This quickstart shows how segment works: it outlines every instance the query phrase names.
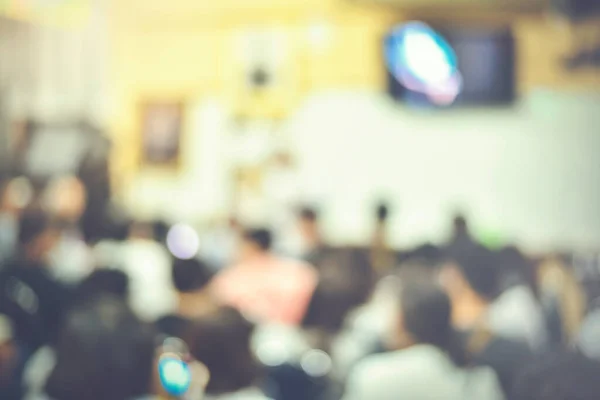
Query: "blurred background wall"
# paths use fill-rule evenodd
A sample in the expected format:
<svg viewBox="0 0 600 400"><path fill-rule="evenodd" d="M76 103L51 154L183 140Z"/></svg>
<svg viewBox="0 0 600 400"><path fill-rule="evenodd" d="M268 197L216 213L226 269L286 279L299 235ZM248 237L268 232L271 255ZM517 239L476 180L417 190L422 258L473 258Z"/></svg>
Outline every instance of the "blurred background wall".
<svg viewBox="0 0 600 400"><path fill-rule="evenodd" d="M409 243L439 233L444 213L458 206L471 209L485 229L498 230L541 246L553 244L566 235L568 241L592 244L600 240L600 231L586 227L587 221L600 219L589 198L598 192L590 183L597 176L594 156L599 138L590 126L600 126L596 111L598 96L591 93L600 87L600 75L595 71L568 74L558 62L571 39L546 15L527 16L458 14L459 20L488 19L490 24L516 19L518 89L524 98L515 108L450 111L442 114L409 112L386 100L384 93L385 79L381 48L382 36L395 22L411 16L392 8L332 0L279 2L266 0L253 2L229 0L205 4L189 1L176 1L163 15L153 13L163 3L155 1L112 2L117 14L111 21L113 91L116 100L111 126L117 148L114 154L115 184L128 190L121 191L141 215L149 216L167 212L178 218L193 216L200 219L227 210L231 189L224 178L231 175L223 132L234 129L231 122L240 114L263 118L287 118L283 130L289 133L300 158L300 174L312 197L328 206L328 228L333 239L362 241L369 234L368 214L363 213L379 195L397 196L400 219L394 241ZM182 172L139 168L139 127L136 109L141 98L183 97L195 103L188 114ZM245 84L239 48L239 37L264 27L283 42L278 82L266 94L254 95ZM565 187L552 186L555 175L564 176ZM191 182L198 190L192 193L185 189ZM335 151L343 142L344 152ZM343 179L350 173L354 180Z"/></svg>
<svg viewBox="0 0 600 400"><path fill-rule="evenodd" d="M409 243L440 234L445 214L459 207L470 210L483 231L497 231L510 238L527 239L530 246L568 245L591 246L600 242L600 215L596 208L598 172L597 157L600 123L597 110L600 75L596 69L568 72L560 62L573 40L572 33L545 13L488 12L457 9L450 13L407 10L366 1L320 0L221 0L212 2L141 0L99 0L89 3L79 1L78 12L64 10L51 20L40 15L23 13L15 20L1 19L2 59L0 75L9 114L55 120L85 116L99 122L112 141L111 176L116 198L140 218L163 217L204 221L225 213L232 205L235 162L241 155L231 153L240 119L276 124L278 134L297 159L296 177L308 201L327 204L326 228L333 241L360 241L369 235L369 223L363 213L380 195L397 198L394 243ZM410 18L493 25L511 22L517 41L517 84L520 100L511 107L467 109L432 112L409 110L387 99L385 66L382 53L382 38L392 25ZM141 160L141 104L166 99L186 101L181 160L177 168L145 166ZM252 40L265 44L275 82L258 92L248 84L248 70L256 56L248 52Z"/></svg>

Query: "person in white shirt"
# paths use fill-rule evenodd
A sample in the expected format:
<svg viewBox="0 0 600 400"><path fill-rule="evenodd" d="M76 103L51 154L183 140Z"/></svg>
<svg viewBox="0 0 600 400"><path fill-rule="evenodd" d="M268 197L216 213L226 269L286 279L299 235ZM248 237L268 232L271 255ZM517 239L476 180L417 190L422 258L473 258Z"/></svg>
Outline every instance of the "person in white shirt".
<svg viewBox="0 0 600 400"><path fill-rule="evenodd" d="M404 286L401 294L400 309L395 338L397 351L369 357L357 365L348 380L344 400L394 400L399 399L422 400L500 400L504 398L495 374L487 368L468 369L464 366L467 361L451 324L451 307L449 298L443 291L432 283L419 283Z"/></svg>
<svg viewBox="0 0 600 400"><path fill-rule="evenodd" d="M535 351L543 350L549 341L547 327L542 307L535 295L534 290L535 272L533 267L522 253L516 248L511 246L503 249L496 254L499 271L499 276L503 282L502 292L490 305L488 312L488 322L493 332L501 336L527 343L530 348Z"/></svg>

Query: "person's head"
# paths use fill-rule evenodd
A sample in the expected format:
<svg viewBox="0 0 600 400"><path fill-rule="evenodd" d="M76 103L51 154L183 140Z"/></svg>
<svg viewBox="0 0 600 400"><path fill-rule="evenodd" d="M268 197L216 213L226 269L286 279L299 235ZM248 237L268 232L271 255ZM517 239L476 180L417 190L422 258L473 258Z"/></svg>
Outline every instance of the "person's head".
<svg viewBox="0 0 600 400"><path fill-rule="evenodd" d="M94 300L102 296L111 295L126 301L129 294L129 278L123 271L108 269L100 269L93 272L81 282L79 284L75 291L75 297L80 304L84 302Z"/></svg>
<svg viewBox="0 0 600 400"><path fill-rule="evenodd" d="M14 378L13 374L17 366L17 353L15 344L13 338L13 329L11 320L4 315L0 315L0 386Z"/></svg>
<svg viewBox="0 0 600 400"><path fill-rule="evenodd" d="M309 207L302 207L298 214L298 222L299 230L303 240L311 244L319 240L318 213L316 209Z"/></svg>
<svg viewBox="0 0 600 400"><path fill-rule="evenodd" d="M49 216L42 212L33 210L24 212L20 217L19 224L18 240L21 251L26 258L35 261L44 261L59 239L60 229L52 220Z"/></svg>
<svg viewBox="0 0 600 400"><path fill-rule="evenodd" d="M188 340L193 357L206 366L210 374L210 380L206 389L208 395L219 395L233 392L253 386L259 377L260 371L251 351L250 344L253 327L240 313L233 309L223 308L196 320Z"/></svg>
<svg viewBox="0 0 600 400"><path fill-rule="evenodd" d="M446 352L456 364L461 365L465 364L465 354L458 344L458 340L452 325L452 309L449 297L443 290L432 282L417 281L419 282L407 282L401 290L399 320L398 329L399 333L398 344L402 346L408 346L422 344L434 346Z"/></svg>
<svg viewBox="0 0 600 400"><path fill-rule="evenodd" d="M425 243L401 255L398 260L401 264L404 263L415 263L429 266L433 269L438 266L443 259L443 252L441 248L437 246L430 243Z"/></svg>
<svg viewBox="0 0 600 400"><path fill-rule="evenodd" d="M374 274L368 252L362 249L354 248L343 248L328 251L317 266L320 272L318 284L313 293L302 322L304 328L320 331L326 333L336 333L342 328L348 314L357 307L365 303L372 293L375 280Z"/></svg>
<svg viewBox="0 0 600 400"><path fill-rule="evenodd" d="M151 391L155 350L155 334L152 327L141 322L122 300L112 297L103 297L94 301L85 303L75 309L68 315L56 347L56 364L50 375L46 384L46 392L49 397L58 400L129 400L146 395Z"/></svg>
<svg viewBox="0 0 600 400"><path fill-rule="evenodd" d="M87 193L84 185L79 179L73 176L63 176L52 181L46 190L46 195L47 205L55 217L67 222L75 222L79 220L85 209L87 201Z"/></svg>
<svg viewBox="0 0 600 400"><path fill-rule="evenodd" d="M388 205L386 202L382 201L377 205L375 214L377 223L382 224L386 223L388 221L390 214L390 210Z"/></svg>
<svg viewBox="0 0 600 400"><path fill-rule="evenodd" d="M251 258L259 255L263 255L270 252L273 241L271 231L265 228L252 228L244 231L242 236L241 253L242 258Z"/></svg>
<svg viewBox="0 0 600 400"><path fill-rule="evenodd" d="M536 275L534 265L516 246L507 246L497 251L497 261L503 288L507 288L519 284L526 284L537 294Z"/></svg>
<svg viewBox="0 0 600 400"><path fill-rule="evenodd" d="M28 206L31 202L34 195L34 191L30 181L26 178L22 177L17 177L15 178L5 178L0 184L0 211L12 213L17 213Z"/></svg>
<svg viewBox="0 0 600 400"><path fill-rule="evenodd" d="M458 213L453 216L452 222L453 236L456 237L469 236L469 229L468 222L465 216L460 213Z"/></svg>
<svg viewBox="0 0 600 400"><path fill-rule="evenodd" d="M0 210L7 211L12 211L12 205L9 196L9 186L10 180L6 177L0 175Z"/></svg>
<svg viewBox="0 0 600 400"><path fill-rule="evenodd" d="M582 355L575 352L561 352L547 355L525 368L517 379L514 390L514 400L594 400L598 399L600 392L600 363L589 359Z"/></svg>
<svg viewBox="0 0 600 400"><path fill-rule="evenodd" d="M212 271L201 261L194 258L185 260L174 258L172 264L172 281L177 292L191 294L203 292L209 285L213 277Z"/></svg>
<svg viewBox="0 0 600 400"><path fill-rule="evenodd" d="M450 297L454 301L468 299L477 300L486 303L493 301L499 293L499 272L496 264L497 258L493 252L482 246L478 245L469 245L465 246L458 246L451 250L448 255L448 260L442 269L440 279Z"/></svg>

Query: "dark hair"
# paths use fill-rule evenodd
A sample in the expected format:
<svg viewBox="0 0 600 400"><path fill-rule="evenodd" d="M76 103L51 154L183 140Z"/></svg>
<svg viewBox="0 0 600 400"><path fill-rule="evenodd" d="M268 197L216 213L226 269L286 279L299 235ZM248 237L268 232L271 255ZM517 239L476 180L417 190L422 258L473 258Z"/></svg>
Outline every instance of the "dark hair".
<svg viewBox="0 0 600 400"><path fill-rule="evenodd" d="M75 298L78 303L95 299L101 296L108 295L112 295L123 300L127 299L129 292L129 277L122 271L106 269L100 269L93 272L81 282L80 282L75 291Z"/></svg>
<svg viewBox="0 0 600 400"><path fill-rule="evenodd" d="M390 211L389 207L387 203L382 201L377 205L376 210L376 220L381 223L385 222L387 221L389 217Z"/></svg>
<svg viewBox="0 0 600 400"><path fill-rule="evenodd" d="M308 206L301 207L298 213L300 219L303 220L315 223L318 219L318 213L316 209Z"/></svg>
<svg viewBox="0 0 600 400"><path fill-rule="evenodd" d="M517 378L514 390L514 400L597 400L600 392L600 363L587 358L583 355L575 352L562 352L546 355L537 361L525 367Z"/></svg>
<svg viewBox="0 0 600 400"><path fill-rule="evenodd" d="M153 236L155 240L161 243L165 243L170 227L170 225L166 222L162 220L156 220L151 223L152 226Z"/></svg>
<svg viewBox="0 0 600 400"><path fill-rule="evenodd" d="M534 263L530 260L515 246L507 246L497 251L497 265L500 273L506 281L510 276L518 282L515 283L523 283L529 286L537 296L538 292Z"/></svg>
<svg viewBox="0 0 600 400"><path fill-rule="evenodd" d="M205 288L209 284L213 277L213 273L203 262L196 259L191 259L185 260L174 258L172 262L172 282L177 291L181 293L185 293L194 292Z"/></svg>
<svg viewBox="0 0 600 400"><path fill-rule="evenodd" d="M430 243L425 243L407 252L402 254L398 258L399 263L417 263L428 266L433 267L437 266L441 262L443 258L443 252L441 248Z"/></svg>
<svg viewBox="0 0 600 400"><path fill-rule="evenodd" d="M37 210L28 210L21 215L19 222L18 242L22 246L26 246L32 243L47 231L56 227L55 225L49 216L41 211Z"/></svg>
<svg viewBox="0 0 600 400"><path fill-rule="evenodd" d="M202 317L196 320L191 330L191 334L188 340L192 355L206 366L210 373L210 380L206 389L207 393L211 395L217 395L235 392L252 386L260 375L260 371L250 349L250 341L254 326L249 322L236 310L229 308L223 308L211 314Z"/></svg>
<svg viewBox="0 0 600 400"><path fill-rule="evenodd" d="M455 232L467 232L468 230L468 223L467 219L464 214L458 213L453 216L452 224Z"/></svg>
<svg viewBox="0 0 600 400"><path fill-rule="evenodd" d="M487 300L494 300L499 293L500 287L500 276L497 264L497 258L492 251L478 244L468 245L455 246L449 250L448 257L460 270L467 282L476 293Z"/></svg>
<svg viewBox="0 0 600 400"><path fill-rule="evenodd" d="M247 229L243 234L243 238L247 241L252 242L264 251L270 250L272 243L272 236L271 231L265 228L255 228L251 229Z"/></svg>
<svg viewBox="0 0 600 400"><path fill-rule="evenodd" d="M375 282L375 277L368 251L364 249L350 247L333 250L327 253L318 267L320 274L319 281L307 309L303 322L304 327L318 328L331 332L336 332L341 329L348 313L358 306L366 302L371 295Z"/></svg>
<svg viewBox="0 0 600 400"><path fill-rule="evenodd" d="M452 309L449 297L442 289L432 283L420 282L411 282L404 285L401 294L400 302L405 330L419 343L433 345L447 352L457 366L463 366L467 364L466 353L460 344L458 336L452 327L451 314Z"/></svg>
<svg viewBox="0 0 600 400"><path fill-rule="evenodd" d="M49 396L57 400L128 400L148 394L151 388L152 372L155 347L155 338L153 329L139 320L122 300L112 297L103 297L94 301L86 303L72 311L69 315L58 342L56 364L46 383L46 391Z"/></svg>

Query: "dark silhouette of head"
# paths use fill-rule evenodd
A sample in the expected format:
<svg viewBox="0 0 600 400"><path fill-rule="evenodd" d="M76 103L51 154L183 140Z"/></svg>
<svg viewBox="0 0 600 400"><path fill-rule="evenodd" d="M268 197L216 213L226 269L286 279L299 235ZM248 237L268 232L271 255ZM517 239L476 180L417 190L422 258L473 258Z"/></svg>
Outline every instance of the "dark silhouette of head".
<svg viewBox="0 0 600 400"><path fill-rule="evenodd" d="M60 230L57 224L46 214L41 211L35 210L29 210L21 214L19 222L18 242L23 256L35 261L43 261L44 259L57 242Z"/></svg>
<svg viewBox="0 0 600 400"><path fill-rule="evenodd" d="M309 328L315 328L334 333L341 329L348 313L358 306L364 304L369 298L372 292L375 280L375 275L368 252L363 249L350 247L332 250L325 255L321 263L317 266L320 272L319 282L310 301L302 326Z"/></svg>
<svg viewBox="0 0 600 400"><path fill-rule="evenodd" d="M445 280L446 288L451 297L459 295L463 292L468 291L475 294L481 299L487 302L494 300L499 293L500 287L500 276L497 265L497 258L492 251L480 245L467 245L463 246L456 246L448 254L449 265L444 269L449 270L450 279Z"/></svg>
<svg viewBox="0 0 600 400"><path fill-rule="evenodd" d="M271 231L265 228L251 228L244 231L242 235L242 245L241 252L243 258L250 258L269 253L271 249L273 240Z"/></svg>
<svg viewBox="0 0 600 400"><path fill-rule="evenodd" d="M130 400L150 393L155 349L155 337L153 329L140 321L121 299L113 297L102 297L74 309L68 316L56 348L57 356L56 364L47 381L46 392L52 398L59 400Z"/></svg>
<svg viewBox="0 0 600 400"><path fill-rule="evenodd" d="M457 365L464 365L466 361L465 353L459 344L457 336L452 326L452 308L449 298L443 290L431 282L418 281L406 283L403 287L400 298L401 316L401 329L414 344L426 344L434 346L446 352Z"/></svg>
<svg viewBox="0 0 600 400"><path fill-rule="evenodd" d="M93 301L104 296L111 295L126 301L129 294L129 277L122 271L110 269L100 269L93 272L81 282L75 290L75 298L77 303L82 303L88 301Z"/></svg>
<svg viewBox="0 0 600 400"><path fill-rule="evenodd" d="M597 399L600 392L600 363L589 359L576 352L563 351L546 355L523 370L515 386L515 400L593 400Z"/></svg>
<svg viewBox="0 0 600 400"><path fill-rule="evenodd" d="M213 277L213 272L201 261L197 259L188 259L186 260L174 258L172 264L172 281L174 286L179 293L193 293L202 291L207 288Z"/></svg>
<svg viewBox="0 0 600 400"><path fill-rule="evenodd" d="M203 363L208 369L210 373L210 380L206 389L208 395L218 395L235 392L253 386L261 373L250 349L250 339L253 332L253 326L235 310L230 308L223 308L199 318L195 322L188 340L191 352L195 359Z"/></svg>

